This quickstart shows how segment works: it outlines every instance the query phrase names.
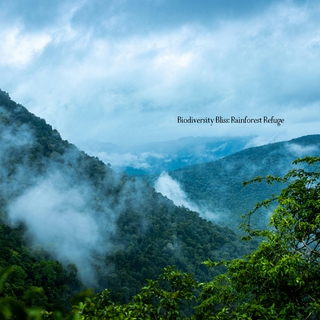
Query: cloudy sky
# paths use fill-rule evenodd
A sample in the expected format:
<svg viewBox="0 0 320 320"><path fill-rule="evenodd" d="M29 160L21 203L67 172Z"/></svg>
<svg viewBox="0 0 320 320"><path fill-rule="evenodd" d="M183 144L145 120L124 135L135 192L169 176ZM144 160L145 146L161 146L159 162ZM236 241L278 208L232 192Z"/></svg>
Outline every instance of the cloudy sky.
<svg viewBox="0 0 320 320"><path fill-rule="evenodd" d="M230 0L0 0L0 88L9 93L12 99L27 107L30 111L43 118L61 133L62 137L76 144L83 140L97 140L124 145L176 139L185 136L214 136L225 137L254 135L257 143L285 140L307 134L319 133L320 123L320 1ZM266 116L285 119L281 127L274 124L177 124L177 116L187 118L243 117L258 118Z"/></svg>

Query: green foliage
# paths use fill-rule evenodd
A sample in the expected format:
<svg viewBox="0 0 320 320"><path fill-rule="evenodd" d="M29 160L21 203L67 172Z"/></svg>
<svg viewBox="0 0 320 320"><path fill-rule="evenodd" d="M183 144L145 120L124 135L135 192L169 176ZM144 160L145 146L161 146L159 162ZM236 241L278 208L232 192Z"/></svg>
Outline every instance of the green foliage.
<svg viewBox="0 0 320 320"><path fill-rule="evenodd" d="M241 216L251 210L256 205L254 204L281 192L282 184L274 180L272 185L268 184L267 180L260 177L270 175L277 176L283 176L291 166L292 162L297 156L292 147L297 145L301 149L311 150L313 146L320 146L320 135L309 135L286 142L280 142L252 148L249 148L222 158L218 160L196 165L189 166L170 172L170 176L179 182L184 190L192 201L210 211L217 214L219 220L215 220L221 225L227 226L233 230L238 230L239 225L242 221ZM256 228L265 229L269 220L268 210L261 210L251 217L251 224ZM255 177L259 175L262 183L256 184L250 184L243 188L242 183ZM318 148L314 148L313 153L307 155L318 155Z"/></svg>
<svg viewBox="0 0 320 320"><path fill-rule="evenodd" d="M81 319L90 320L103 319L107 318L112 319L181 319L182 307L188 302L195 301L195 290L197 284L191 275L178 271L173 267L166 267L163 272L156 281L148 280L147 285L143 287L140 293L134 296L132 302L122 305L112 302L109 298L109 289L91 299L89 297L84 304L80 304Z"/></svg>
<svg viewBox="0 0 320 320"><path fill-rule="evenodd" d="M73 311L65 316L58 312L43 312L42 319L71 319L75 320L126 319L269 319L320 319L320 275L319 255L320 229L319 225L320 213L320 157L308 157L294 161L299 167L291 170L282 178L269 176L265 178L268 183L279 182L286 184L280 194L258 204L250 213L242 226L251 238L258 237L262 239L258 248L244 258L218 262L206 261L205 266L212 268L226 268L226 272L214 277L212 281L199 283L191 275L177 270L173 267L166 267L157 280L151 280L127 303L121 304L110 299L110 291L106 290L92 297L90 291L82 292L73 299ZM19 319L40 319L39 309L25 308L21 302L5 297L0 297L1 318L8 319L13 315ZM268 206L277 201L277 206L271 214L269 230L252 229L250 222L251 216L264 206ZM0 290L4 288L3 281L14 268L5 269L0 272ZM19 278L23 279L24 275L19 268L15 268L20 272ZM259 178L248 182L252 183L263 180Z"/></svg>
<svg viewBox="0 0 320 320"><path fill-rule="evenodd" d="M194 274L197 281L208 281L222 270L217 269L211 270L202 265L202 261L209 258L215 261L221 260L221 258L230 259L238 257L253 250L256 244L241 244L240 237L236 233L227 228L219 227L203 219L199 218L198 214L187 209L172 206L161 199L148 202L151 194L144 196L145 202L141 204L141 209L147 216L137 216L133 211L121 213L118 222L118 233L116 241L121 249L110 254L106 259L108 265L115 265L114 269L102 280L104 287L108 287L111 291L110 297L115 301L126 303L130 301L133 295L138 293L147 279L155 279L168 264L174 265L183 272ZM141 225L148 223L146 230L141 229ZM151 210L156 210L157 214L152 214Z"/></svg>
<svg viewBox="0 0 320 320"><path fill-rule="evenodd" d="M70 297L77 291L84 287L77 278L77 270L74 265L70 265L64 268L58 261L49 260L40 260L35 258L32 253L26 246L23 239L23 227L12 228L0 223L0 270L3 270L0 288L0 295L10 300L23 305L41 307L47 310L67 310ZM6 282L2 281L6 278Z"/></svg>
<svg viewBox="0 0 320 320"><path fill-rule="evenodd" d="M208 267L215 268L223 266L228 269L225 273L217 276L211 281L199 284L195 282L190 275L184 275L173 269L166 269L157 281L148 280L148 285L127 304L121 305L113 303L108 297L109 291L86 302L81 308L82 318L87 319L179 319L183 317L187 319L316 319L320 318L319 253L319 236L320 196L319 191L320 183L319 179L320 175L319 168L320 158L313 157L295 160L294 164L301 164L302 167L292 170L282 178L269 176L265 178L268 183L279 182L287 184L280 194L258 204L249 214L242 227L249 233L249 237L258 237L262 239L259 248L243 259L235 259L231 261L205 262ZM264 206L269 206L275 200L278 204L270 219L270 230L252 230L250 223L251 216ZM182 316L183 306L181 299L192 301L194 312ZM164 289L160 284L159 280L169 282L169 289ZM263 178L258 178L249 182L259 182Z"/></svg>
<svg viewBox="0 0 320 320"><path fill-rule="evenodd" d="M37 308L26 308L22 302L10 297L3 295L3 291L5 284L5 280L10 274L14 272L13 268L5 268L0 270L0 319L3 320L11 319L24 320L36 320L41 319L41 310Z"/></svg>
<svg viewBox="0 0 320 320"><path fill-rule="evenodd" d="M307 157L293 162L302 166L289 171L283 178L273 177L266 177L268 183L275 181L285 183L286 187L282 190L280 194L272 199L259 203L249 215L243 226L250 237L259 237L263 239L258 249L244 259L237 259L224 264L228 267L226 274L218 276L212 281L204 285L201 294L201 302L196 311L207 319L318 319L320 315L320 282L319 278L320 270L319 260L320 232L319 224L320 214L320 186L319 157ZM272 201L278 201L277 206L270 218L270 230L251 230L250 217L263 206L269 206ZM257 182L255 178L252 182ZM208 264L213 266L218 264Z"/></svg>

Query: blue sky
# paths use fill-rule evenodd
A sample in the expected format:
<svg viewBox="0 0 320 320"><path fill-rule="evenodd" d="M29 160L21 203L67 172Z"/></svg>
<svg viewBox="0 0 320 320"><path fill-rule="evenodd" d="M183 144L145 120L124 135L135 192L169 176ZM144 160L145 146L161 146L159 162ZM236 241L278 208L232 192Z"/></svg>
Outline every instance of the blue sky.
<svg viewBox="0 0 320 320"><path fill-rule="evenodd" d="M308 134L319 133L320 123L320 3L316 1L302 1L174 0L84 0L80 1L64 0L1 0L0 5L0 89L9 92L12 99L27 107L30 111L43 118L61 133L64 138L76 144L84 140L96 140L125 145L177 139L184 136L212 136L216 137L255 136L254 143L259 144L288 139ZM258 118L265 116L286 119L280 127L273 124L216 124L212 126L204 124L177 124L177 116L200 118L221 116L228 119L232 116Z"/></svg>

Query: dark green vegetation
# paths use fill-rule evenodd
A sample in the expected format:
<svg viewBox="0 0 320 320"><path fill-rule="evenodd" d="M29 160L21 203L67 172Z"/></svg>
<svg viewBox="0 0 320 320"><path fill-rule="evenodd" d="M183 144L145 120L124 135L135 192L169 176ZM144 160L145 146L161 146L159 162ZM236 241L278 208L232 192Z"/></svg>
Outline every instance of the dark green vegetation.
<svg viewBox="0 0 320 320"><path fill-rule="evenodd" d="M147 278L155 280L166 265L175 265L183 272L194 273L196 281L208 281L222 270L210 270L201 263L207 259L216 260L236 258L251 251L256 244L245 244L239 241L239 235L227 228L217 226L203 219L196 213L182 207L177 207L169 200L158 193L145 182L117 173L96 158L90 157L60 137L59 133L43 120L30 113L22 106L13 102L5 92L0 91L0 165L1 242L0 268L12 267L12 271L1 294L22 303L40 305L50 311L66 305L72 292L80 288L81 284L76 278L76 264L81 280L98 291L108 287L111 291L110 300L128 303L134 295L139 293ZM34 286L43 288L42 293L32 300L25 293Z"/></svg>
<svg viewBox="0 0 320 320"><path fill-rule="evenodd" d="M297 157L317 155L320 153L320 135L310 135L289 141L270 144L264 146L251 148L238 152L215 161L186 167L170 172L170 176L179 182L182 188L191 200L200 207L217 214L218 218L212 221L220 225L224 225L236 230L241 222L241 217L244 213L249 212L256 202L259 202L275 193L280 191L281 185L276 184L271 186L264 182L258 185L250 185L245 188L242 185L243 181L249 180L256 176L277 175L282 175L289 170L291 164ZM252 218L252 223L261 228L265 228L269 219L270 208L267 210L263 210L257 215Z"/></svg>
<svg viewBox="0 0 320 320"><path fill-rule="evenodd" d="M257 204L253 211L249 213L243 226L248 235L247 240L256 237L263 237L259 248L245 259L237 259L233 261L224 263L228 268L227 273L219 276L204 286L201 295L201 303L197 310L206 317L214 314L217 319L237 319L241 318L260 319L319 319L320 315L320 226L320 157L307 157L303 159L294 160L294 164L303 166L291 170L283 177L266 176L265 181L269 184L280 183L285 185L278 196L274 196ZM275 201L277 205L270 218L270 230L254 230L250 224L250 219L261 207L268 207ZM262 178L256 178L251 182L260 182ZM207 263L212 266L219 265L216 263Z"/></svg>
<svg viewBox="0 0 320 320"><path fill-rule="evenodd" d="M68 300L78 291L84 289L77 277L77 270L74 265L70 265L63 267L59 262L48 259L42 260L35 258L30 251L24 244L23 239L23 229L21 226L16 228L11 228L1 223L0 228L0 267L1 269L10 267L11 272L3 288L1 295L9 297L15 301L25 302L27 306L35 305L44 307L49 310L63 310L68 308ZM38 294L32 295L34 289Z"/></svg>
<svg viewBox="0 0 320 320"><path fill-rule="evenodd" d="M147 284L129 303L123 304L115 303L109 299L109 289L91 298L86 291L74 298L73 310L67 318L83 320L88 319L192 319L275 319L320 319L320 285L319 281L320 263L320 157L306 157L293 162L297 166L281 178L269 175L264 178L258 177L250 181L249 184L264 181L268 184L280 183L284 186L280 193L257 204L247 216L242 226L247 235L245 240L250 241L258 236L262 240L258 248L244 258L218 262L206 261L206 265L212 269L223 265L227 268L226 272L215 277L210 282L198 283L191 275L178 271L171 267L166 268L157 280L149 280ZM263 207L269 207L273 202L276 206L270 218L270 228L266 230L253 229L250 223L251 218ZM0 299L0 308L15 312L37 312L34 310L21 309L13 303ZM53 314L47 313L44 318L52 318ZM55 319L62 319L61 315L55 313ZM37 318L28 317L30 319L40 319L39 313ZM0 287L3 280L0 274Z"/></svg>

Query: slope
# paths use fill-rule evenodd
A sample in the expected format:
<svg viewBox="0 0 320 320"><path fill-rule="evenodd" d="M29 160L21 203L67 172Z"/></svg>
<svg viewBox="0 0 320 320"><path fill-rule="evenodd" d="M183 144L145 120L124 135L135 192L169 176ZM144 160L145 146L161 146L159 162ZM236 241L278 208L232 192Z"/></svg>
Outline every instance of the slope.
<svg viewBox="0 0 320 320"><path fill-rule="evenodd" d="M43 120L30 113L22 106L12 101L7 93L0 91L0 140L1 185L0 193L2 225L13 230L21 228L24 232L20 240L34 258L40 260L57 259L63 266L76 265L80 279L87 285L99 290L108 287L113 291L112 298L124 302L129 301L132 295L139 291L147 278L155 278L166 265L174 264L183 271L193 272L199 281L209 279L214 274L202 265L202 261L210 258L214 260L237 257L251 250L248 246L240 242L237 234L229 229L217 226L199 217L199 214L182 207L175 206L173 202L158 193L144 181L131 178L123 174L116 173L97 158L88 156L67 141L61 139L60 134ZM54 286L49 281L40 283L43 286ZM25 281L29 281L33 271L26 275ZM13 245L9 250L15 250L15 243Z"/></svg>
<svg viewBox="0 0 320 320"><path fill-rule="evenodd" d="M241 215L248 213L254 206L258 202L270 197L270 195L278 193L280 189L279 185L269 185L263 182L259 184L250 184L243 188L242 183L251 179L256 176L277 175L282 175L293 167L291 165L294 159L307 155L319 155L320 147L320 135L310 135L284 142L274 143L258 147L249 148L225 157L221 159L203 164L195 165L187 167L170 172L170 176L179 182L189 198L201 208L205 208L207 212L212 212L214 215L213 221L221 225L228 226L233 229L237 229L241 220ZM257 227L265 227L269 217L267 210L261 210L260 215L256 215L253 225ZM210 219L209 214L206 218Z"/></svg>

